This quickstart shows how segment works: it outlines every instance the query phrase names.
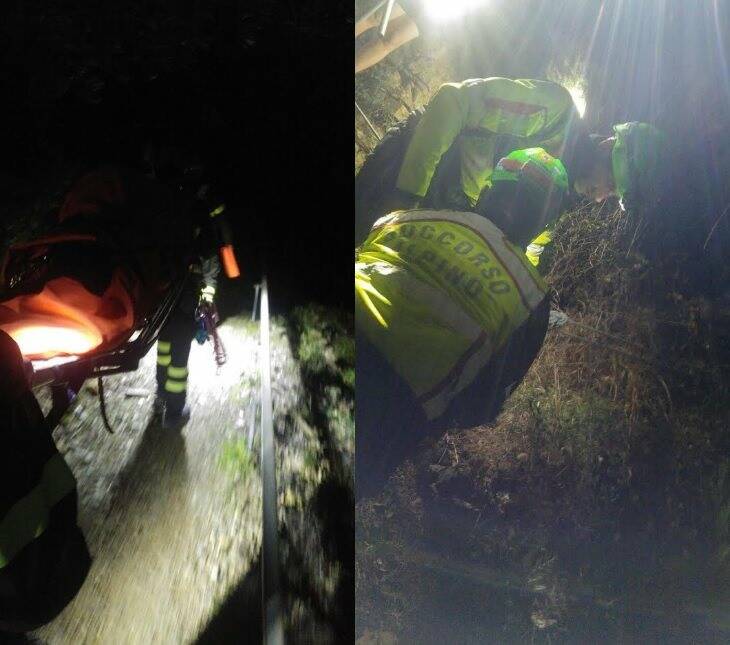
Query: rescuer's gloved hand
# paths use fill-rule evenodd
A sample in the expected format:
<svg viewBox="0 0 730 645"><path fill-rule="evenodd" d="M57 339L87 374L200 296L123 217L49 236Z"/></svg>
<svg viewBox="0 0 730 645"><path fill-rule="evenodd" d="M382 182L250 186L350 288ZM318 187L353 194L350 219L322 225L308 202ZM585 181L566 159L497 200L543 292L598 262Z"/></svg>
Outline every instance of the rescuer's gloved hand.
<svg viewBox="0 0 730 645"><path fill-rule="evenodd" d="M201 291L200 298L201 302L206 303L212 305L214 301L215 293L215 288L211 286L205 286Z"/></svg>
<svg viewBox="0 0 730 645"><path fill-rule="evenodd" d="M201 290L199 305L197 311L196 318L206 321L205 328L214 328L219 324L220 320L216 306L214 302L215 291L215 287L208 285Z"/></svg>

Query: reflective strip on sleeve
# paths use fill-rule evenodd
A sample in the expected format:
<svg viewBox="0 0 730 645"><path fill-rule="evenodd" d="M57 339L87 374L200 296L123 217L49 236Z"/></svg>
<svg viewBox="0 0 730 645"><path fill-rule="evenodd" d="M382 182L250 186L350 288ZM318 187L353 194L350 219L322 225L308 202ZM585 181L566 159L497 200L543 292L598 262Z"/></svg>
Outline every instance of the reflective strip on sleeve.
<svg viewBox="0 0 730 645"><path fill-rule="evenodd" d="M540 256L545 248L535 244L530 244L527 248L525 253L528 260L534 267L538 267L540 260Z"/></svg>
<svg viewBox="0 0 730 645"><path fill-rule="evenodd" d="M533 266L537 267L540 261L540 257L544 250L546 245L550 244L552 240L552 229L548 228L538 235L527 247L525 253L526 257Z"/></svg>
<svg viewBox="0 0 730 645"><path fill-rule="evenodd" d="M157 348L158 354L165 354L170 353L171 349L171 342L167 341L158 341Z"/></svg>
<svg viewBox="0 0 730 645"><path fill-rule="evenodd" d="M165 355L165 354L161 355L157 355L157 365L165 367L170 365L171 361L172 358L170 354Z"/></svg>
<svg viewBox="0 0 730 645"><path fill-rule="evenodd" d="M533 256L537 257L541 255L544 249L544 246L535 243L531 243L526 249L526 253L528 256Z"/></svg>
<svg viewBox="0 0 730 645"><path fill-rule="evenodd" d="M42 534L48 526L50 509L67 495L73 491L76 485L75 478L60 454L56 453L45 464L40 481L36 487L12 506L0 522L0 568L4 567L27 545Z"/></svg>
<svg viewBox="0 0 730 645"><path fill-rule="evenodd" d="M210 217L215 217L223 213L224 212L226 207L225 204L222 204L210 211Z"/></svg>
<svg viewBox="0 0 730 645"><path fill-rule="evenodd" d="M169 366L167 372L168 377L172 379L186 379L188 375L188 367L181 367Z"/></svg>
<svg viewBox="0 0 730 645"><path fill-rule="evenodd" d="M186 391L187 384L186 380L179 381L168 378L165 383L164 388L165 391L171 393L181 393Z"/></svg>

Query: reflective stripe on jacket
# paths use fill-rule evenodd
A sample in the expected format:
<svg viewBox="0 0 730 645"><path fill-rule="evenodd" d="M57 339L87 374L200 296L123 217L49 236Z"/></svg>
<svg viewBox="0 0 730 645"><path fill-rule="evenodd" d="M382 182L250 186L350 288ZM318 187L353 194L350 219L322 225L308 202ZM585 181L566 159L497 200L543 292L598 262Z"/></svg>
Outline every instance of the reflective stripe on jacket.
<svg viewBox="0 0 730 645"><path fill-rule="evenodd" d="M472 213L418 210L395 213L378 220L366 242L357 250L355 270L357 328L383 355L397 373L409 384L429 419L434 419L444 412L455 396L469 385L512 334L543 301L548 288L521 251L507 241L501 231L485 218Z"/></svg>
<svg viewBox="0 0 730 645"><path fill-rule="evenodd" d="M551 243L553 234L553 225L550 225L527 246L525 253L528 260L533 266L537 267L539 264L541 256L546 246Z"/></svg>
<svg viewBox="0 0 730 645"><path fill-rule="evenodd" d="M493 168L500 157L515 149L540 146L556 157L560 155L567 131L579 116L569 92L559 84L548 81L521 79L494 78L476 79L443 85L430 102L410 141L398 176L397 187L401 190L422 197L426 194L441 158L457 141L461 146L461 187L473 206L484 188L489 186Z"/></svg>

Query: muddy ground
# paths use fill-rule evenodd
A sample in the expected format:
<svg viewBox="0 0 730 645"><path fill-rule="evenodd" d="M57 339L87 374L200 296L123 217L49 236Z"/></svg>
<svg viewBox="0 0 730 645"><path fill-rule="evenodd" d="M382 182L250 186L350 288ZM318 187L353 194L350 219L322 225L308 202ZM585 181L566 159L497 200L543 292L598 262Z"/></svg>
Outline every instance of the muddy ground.
<svg viewBox="0 0 730 645"><path fill-rule="evenodd" d="M261 491L257 423L260 412L258 365L258 323L243 315L225 321L218 332L228 352L228 362L218 371L210 345L193 345L190 360L189 396L193 416L182 432L164 431L153 411L155 354L152 350L136 372L105 378L107 406L114 435L105 430L100 417L95 382L88 382L53 437L78 480L79 520L94 560L89 576L76 598L55 620L32 635L45 643L135 643L256 642L260 637L260 603ZM338 642L350 629L342 598L352 574L341 551L347 527L348 480L344 470L333 476L332 457L349 470L354 442L351 390L331 392L331 422L319 428L311 422L313 412L322 402L306 385L295 353L300 345L296 327L277 317L272 324L272 392L276 433L281 549L286 593L285 622L289 642Z"/></svg>

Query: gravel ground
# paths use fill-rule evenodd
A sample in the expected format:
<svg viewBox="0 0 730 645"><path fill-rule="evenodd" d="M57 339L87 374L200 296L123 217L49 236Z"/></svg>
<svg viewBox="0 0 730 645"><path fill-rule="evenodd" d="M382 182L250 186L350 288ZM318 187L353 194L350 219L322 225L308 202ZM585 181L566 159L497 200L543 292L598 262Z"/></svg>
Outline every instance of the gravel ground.
<svg viewBox="0 0 730 645"><path fill-rule="evenodd" d="M258 325L242 317L228 320L218 331L228 352L228 362L218 371L209 345L191 347L189 388L192 417L182 432L163 431L153 414L155 351L149 352L136 372L105 378L107 405L114 434L107 434L100 419L93 381L88 382L53 437L77 478L79 494L79 520L94 560L89 576L76 598L54 621L33 635L45 643L194 643L218 619L217 643L226 630L225 603L236 615L235 592L245 583L256 586L261 535L261 487L258 466L258 437L252 438L249 429L259 410ZM291 600L287 629L293 641L335 642L326 616L339 576L311 509L327 469L310 457L322 454L319 434L305 423L298 410L308 399L281 320L272 325L272 385L278 448L278 478L280 521L288 538L281 551L287 555L293 549L302 555L295 577L310 579L307 593ZM225 642L241 642L240 635L230 634ZM259 598L259 589L249 589L248 598ZM38 393L43 404L48 405L43 393ZM253 452L246 450L253 438Z"/></svg>

